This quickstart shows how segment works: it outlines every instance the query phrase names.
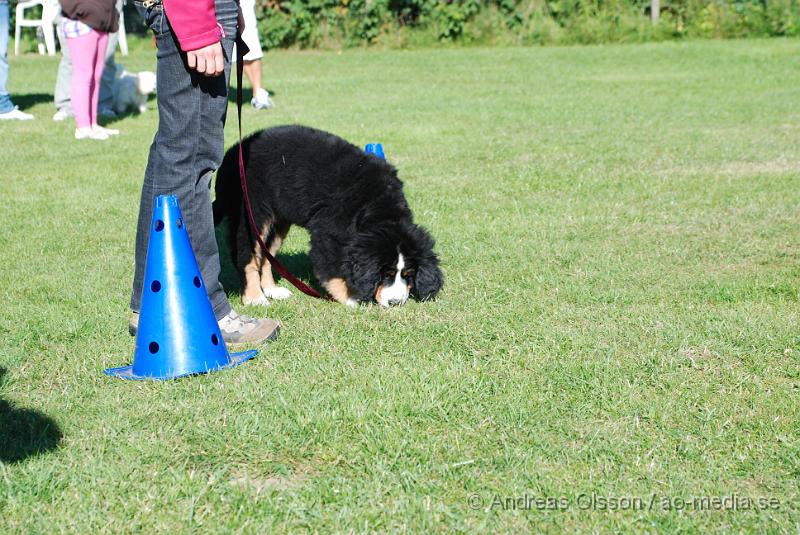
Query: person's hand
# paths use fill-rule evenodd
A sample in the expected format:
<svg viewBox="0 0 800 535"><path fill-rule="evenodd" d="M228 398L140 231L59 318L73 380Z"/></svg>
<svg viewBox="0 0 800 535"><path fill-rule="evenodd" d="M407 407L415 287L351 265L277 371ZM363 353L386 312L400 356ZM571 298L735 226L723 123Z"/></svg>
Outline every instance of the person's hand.
<svg viewBox="0 0 800 535"><path fill-rule="evenodd" d="M241 6L240 4L238 7L237 19L238 31L239 35L242 35L245 29L245 23Z"/></svg>
<svg viewBox="0 0 800 535"><path fill-rule="evenodd" d="M199 73L209 77L221 74L224 70L224 62L221 43L218 42L199 49L187 52L187 62L189 68L195 70Z"/></svg>

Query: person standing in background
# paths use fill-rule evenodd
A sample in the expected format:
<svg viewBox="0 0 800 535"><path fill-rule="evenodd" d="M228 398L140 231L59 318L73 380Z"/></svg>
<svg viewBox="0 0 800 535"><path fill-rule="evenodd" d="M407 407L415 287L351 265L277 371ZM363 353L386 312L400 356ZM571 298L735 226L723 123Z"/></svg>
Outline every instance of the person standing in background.
<svg viewBox="0 0 800 535"><path fill-rule="evenodd" d="M7 90L8 70L9 72L7 57L9 38L9 7L8 0L0 0L0 120L29 120L33 119L33 115L22 112L13 103Z"/></svg>
<svg viewBox="0 0 800 535"><path fill-rule="evenodd" d="M213 219L211 184L213 173L221 164L224 153L224 129L227 112L231 56L238 25L239 9L237 0L142 0L134 3L156 38L156 73L158 100L158 127L151 145L144 174L136 233L129 333L135 336L138 330L150 229L155 199L160 195L175 195L184 218L187 232L224 340L228 343L258 343L275 340L281 330L278 322L269 318L253 318L234 311L219 280L221 269Z"/></svg>
<svg viewBox="0 0 800 535"><path fill-rule="evenodd" d="M62 121L72 116L71 94L72 64L71 54L61 27L63 18L60 14L56 19L58 36L61 44L62 56L59 66L54 93L54 104L56 108L56 112L53 117L53 121ZM115 53L119 37L119 32L114 32L109 34L107 47L105 55L105 64L101 80L98 107L98 113L100 117L112 118L116 117L113 107L113 86L116 73ZM116 0L116 8L118 15L123 8L123 0Z"/></svg>
<svg viewBox="0 0 800 535"><path fill-rule="evenodd" d="M61 0L63 18L61 28L70 51L73 67L71 86L71 101L76 122L75 139L105 140L111 135L119 134L118 130L104 128L98 124L98 109L100 86L108 42L109 33L118 31L119 16L115 6L115 0Z"/></svg>
<svg viewBox="0 0 800 535"><path fill-rule="evenodd" d="M262 86L262 62L263 54L257 26L255 10L255 0L239 0L244 24L244 28L240 36L249 49L248 53L243 57L243 71L249 80L252 88L253 96L250 102L255 109L267 109L272 108L274 104L268 92ZM235 53L232 60L236 61L237 57Z"/></svg>

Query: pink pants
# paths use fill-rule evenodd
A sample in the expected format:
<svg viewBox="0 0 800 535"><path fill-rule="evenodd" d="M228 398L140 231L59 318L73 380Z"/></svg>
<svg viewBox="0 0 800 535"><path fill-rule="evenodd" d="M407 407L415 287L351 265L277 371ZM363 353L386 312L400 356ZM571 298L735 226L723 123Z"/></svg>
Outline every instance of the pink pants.
<svg viewBox="0 0 800 535"><path fill-rule="evenodd" d="M81 128L97 125L97 116L100 86L105 60L105 55L108 42L108 33L91 30L89 34L66 39L71 54L73 69L71 84L71 102L77 126Z"/></svg>

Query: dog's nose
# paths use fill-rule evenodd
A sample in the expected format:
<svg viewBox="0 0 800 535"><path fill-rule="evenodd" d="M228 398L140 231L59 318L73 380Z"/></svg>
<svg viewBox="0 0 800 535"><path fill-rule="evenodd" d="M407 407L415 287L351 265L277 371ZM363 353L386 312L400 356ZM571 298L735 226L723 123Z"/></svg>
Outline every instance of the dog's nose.
<svg viewBox="0 0 800 535"><path fill-rule="evenodd" d="M404 302L400 299L392 299L388 300L388 305L390 306L394 306L402 304Z"/></svg>

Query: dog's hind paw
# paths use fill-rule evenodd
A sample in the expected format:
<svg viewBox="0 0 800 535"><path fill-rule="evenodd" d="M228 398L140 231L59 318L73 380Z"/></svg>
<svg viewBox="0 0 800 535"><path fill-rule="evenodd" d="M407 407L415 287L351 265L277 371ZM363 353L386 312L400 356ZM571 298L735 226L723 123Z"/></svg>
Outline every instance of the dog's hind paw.
<svg viewBox="0 0 800 535"><path fill-rule="evenodd" d="M269 301L266 296L262 295L260 297L252 298L247 297L243 295L242 301L245 306L269 306Z"/></svg>
<svg viewBox="0 0 800 535"><path fill-rule="evenodd" d="M278 300L282 300L291 297L292 293L289 289L282 287L276 287L272 288L264 288L263 291L266 297Z"/></svg>

